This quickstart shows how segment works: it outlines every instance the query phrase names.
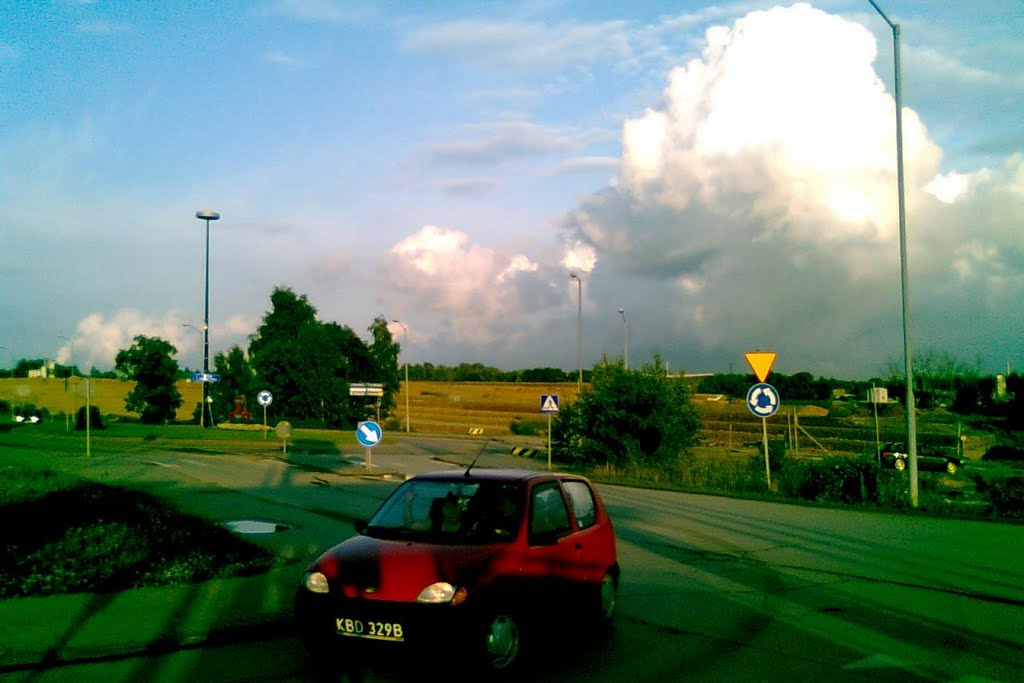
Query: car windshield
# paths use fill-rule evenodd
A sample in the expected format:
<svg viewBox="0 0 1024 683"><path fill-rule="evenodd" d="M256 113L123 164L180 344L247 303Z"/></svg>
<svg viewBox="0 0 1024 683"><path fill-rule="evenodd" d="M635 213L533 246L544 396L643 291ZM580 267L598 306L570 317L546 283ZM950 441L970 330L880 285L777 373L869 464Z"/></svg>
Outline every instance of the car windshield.
<svg viewBox="0 0 1024 683"><path fill-rule="evenodd" d="M394 539L456 545L513 541L519 528L520 512L518 485L512 483L495 481L445 481L412 479L400 485L371 519L365 531L366 535L382 539Z"/></svg>
<svg viewBox="0 0 1024 683"><path fill-rule="evenodd" d="M377 538L410 540L449 544L472 544L513 541L518 530L521 514L519 487L513 483L485 481L481 482L422 480L413 479L406 482L393 493L370 520L364 533Z"/></svg>

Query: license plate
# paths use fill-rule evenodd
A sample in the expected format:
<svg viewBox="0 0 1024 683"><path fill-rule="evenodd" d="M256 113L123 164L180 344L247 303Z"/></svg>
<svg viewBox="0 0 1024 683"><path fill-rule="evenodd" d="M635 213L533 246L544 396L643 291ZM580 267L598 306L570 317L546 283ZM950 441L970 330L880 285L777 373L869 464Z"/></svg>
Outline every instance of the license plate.
<svg viewBox="0 0 1024 683"><path fill-rule="evenodd" d="M340 636L396 642L404 642L404 629L400 623L392 622L366 621L358 619L342 618L336 618L336 624L337 632Z"/></svg>

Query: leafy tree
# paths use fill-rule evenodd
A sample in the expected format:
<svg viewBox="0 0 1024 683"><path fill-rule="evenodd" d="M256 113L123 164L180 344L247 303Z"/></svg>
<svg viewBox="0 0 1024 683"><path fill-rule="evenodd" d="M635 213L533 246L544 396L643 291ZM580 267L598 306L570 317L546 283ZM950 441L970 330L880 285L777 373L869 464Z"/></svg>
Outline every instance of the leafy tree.
<svg viewBox="0 0 1024 683"><path fill-rule="evenodd" d="M305 416L293 407L302 389L303 366L310 361L299 353L297 346L302 329L307 326L317 324L316 311L304 295L300 297L287 287L276 287L271 296L271 310L263 317L263 323L251 338L249 348L249 361L259 380L260 386L272 392L278 414L293 416Z"/></svg>
<svg viewBox="0 0 1024 683"><path fill-rule="evenodd" d="M209 393L213 400L213 413L215 421L224 421L228 419L229 413L233 410L236 397L241 396L247 399L253 399L258 389L255 380L255 375L248 360L240 346L232 346L226 353L217 353L214 360L215 371L220 377L220 381L210 385Z"/></svg>
<svg viewBox="0 0 1024 683"><path fill-rule="evenodd" d="M386 320L383 316L378 315L368 329L373 338L369 351L379 374L372 380L384 384L384 395L380 400L381 413L388 416L395 408L395 395L399 389L401 380L398 361L401 348L393 339Z"/></svg>
<svg viewBox="0 0 1024 683"><path fill-rule="evenodd" d="M602 362L593 369L590 384L573 404L563 407L552 427L553 451L561 459L584 465L605 465L619 467L626 465L654 466L672 464L695 443L701 426L699 414L692 402L685 380L669 379L661 359L656 355L652 362L639 370L625 370L621 363Z"/></svg>
<svg viewBox="0 0 1024 683"><path fill-rule="evenodd" d="M119 350L115 360L115 368L123 378L134 380L136 384L126 397L125 406L128 411L139 413L143 422L150 424L165 423L174 419L176 411L182 404L182 398L174 382L179 365L173 357L176 352L175 346L160 338L137 335L131 348Z"/></svg>
<svg viewBox="0 0 1024 683"><path fill-rule="evenodd" d="M395 362L397 348L389 351L390 335L374 329L387 323L379 316L370 329L375 332L374 347L370 347L348 326L317 321L315 309L304 296L298 296L288 288L277 287L271 297L272 310L264 316L264 322L251 340L249 351L250 362L260 385L273 393L278 414L314 420L331 427L348 427L367 416L366 399L349 396L349 385L354 382L378 382L397 386ZM393 388L390 402L393 407Z"/></svg>

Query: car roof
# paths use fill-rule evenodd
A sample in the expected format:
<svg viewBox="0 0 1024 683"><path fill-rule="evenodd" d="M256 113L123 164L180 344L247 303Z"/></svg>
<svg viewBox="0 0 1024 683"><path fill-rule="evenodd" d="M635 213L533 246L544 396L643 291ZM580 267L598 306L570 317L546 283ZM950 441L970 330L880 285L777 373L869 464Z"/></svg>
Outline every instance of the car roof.
<svg viewBox="0 0 1024 683"><path fill-rule="evenodd" d="M586 478L580 476L559 472L542 471L523 468L475 468L468 471L461 469L454 469L428 472L415 475L410 479L419 480L451 480L455 479L464 480L507 481L522 482L540 479L573 479L582 480Z"/></svg>

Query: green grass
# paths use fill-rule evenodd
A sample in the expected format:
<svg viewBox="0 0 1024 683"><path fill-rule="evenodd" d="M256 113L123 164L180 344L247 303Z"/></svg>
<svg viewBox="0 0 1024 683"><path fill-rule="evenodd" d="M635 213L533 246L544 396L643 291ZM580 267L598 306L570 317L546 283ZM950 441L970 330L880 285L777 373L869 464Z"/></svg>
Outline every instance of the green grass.
<svg viewBox="0 0 1024 683"><path fill-rule="evenodd" d="M145 493L80 480L65 474L18 465L0 466L0 517L6 521L0 528L0 598L58 593L118 591L147 585L201 581L216 577L252 574L268 569L275 560L269 552L199 518L178 512L158 499Z"/></svg>

